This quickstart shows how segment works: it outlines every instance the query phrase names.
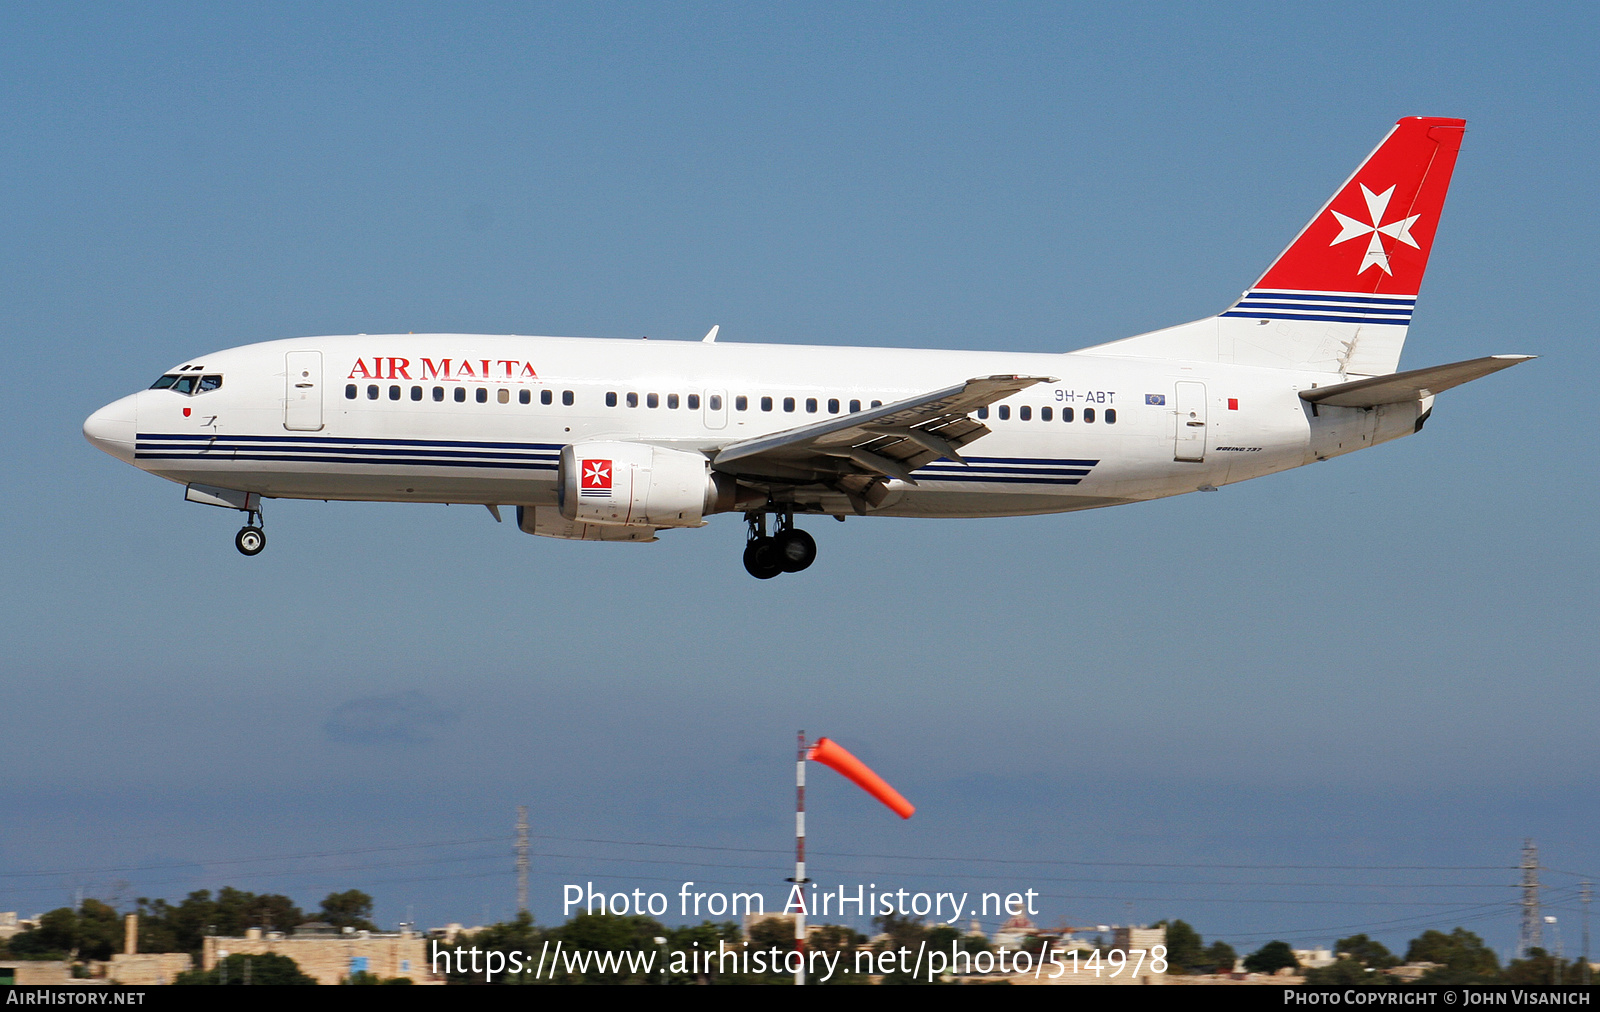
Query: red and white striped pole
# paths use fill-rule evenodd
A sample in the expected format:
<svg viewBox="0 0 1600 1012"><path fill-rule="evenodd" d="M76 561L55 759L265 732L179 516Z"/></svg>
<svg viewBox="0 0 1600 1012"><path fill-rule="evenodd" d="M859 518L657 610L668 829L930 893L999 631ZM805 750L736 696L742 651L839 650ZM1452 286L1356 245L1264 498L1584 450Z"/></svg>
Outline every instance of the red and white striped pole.
<svg viewBox="0 0 1600 1012"><path fill-rule="evenodd" d="M805 865L805 773L807 760L815 760L838 771L904 819L909 819L916 809L886 782L847 750L824 736L808 748L805 733L802 729L798 734L798 745L796 775L796 866L791 897L798 895L798 909L795 915L795 951L800 954L800 964L794 974L796 985L805 984L807 879Z"/></svg>
<svg viewBox="0 0 1600 1012"><path fill-rule="evenodd" d="M794 975L794 983L802 986L805 982L806 932L805 900L806 896L805 887L808 881L805 866L805 770L809 752L804 730L798 732L798 747L796 773L797 802L796 819L796 863L793 881L799 891L800 906L795 915L795 951L800 954L800 961Z"/></svg>

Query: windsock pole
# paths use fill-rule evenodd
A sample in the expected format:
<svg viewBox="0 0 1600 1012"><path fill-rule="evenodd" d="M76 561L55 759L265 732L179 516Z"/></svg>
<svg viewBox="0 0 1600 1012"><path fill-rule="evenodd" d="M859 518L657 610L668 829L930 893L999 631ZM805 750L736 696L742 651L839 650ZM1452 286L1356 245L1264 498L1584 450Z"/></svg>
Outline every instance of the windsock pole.
<svg viewBox="0 0 1600 1012"><path fill-rule="evenodd" d="M798 747L796 773L797 800L796 823L796 857L795 874L792 880L799 892L801 904L795 915L795 951L800 954L800 961L794 975L794 983L802 986L805 982L806 933L805 888L807 881L805 865L805 768L809 753L804 730L799 730L798 735Z"/></svg>

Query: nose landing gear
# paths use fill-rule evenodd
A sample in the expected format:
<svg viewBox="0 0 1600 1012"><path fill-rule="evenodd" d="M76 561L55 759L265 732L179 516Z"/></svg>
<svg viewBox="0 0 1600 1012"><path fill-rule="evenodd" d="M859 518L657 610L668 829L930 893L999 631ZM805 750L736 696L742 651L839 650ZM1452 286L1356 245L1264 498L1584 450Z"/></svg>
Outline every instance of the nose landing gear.
<svg viewBox="0 0 1600 1012"><path fill-rule="evenodd" d="M777 513L777 529L770 537L766 532L766 512L745 514L748 526L747 543L743 555L744 566L751 575L762 580L770 579L784 572L795 573L805 570L815 561L817 550L815 540L804 531L793 526L793 511Z"/></svg>
<svg viewBox="0 0 1600 1012"><path fill-rule="evenodd" d="M262 525L261 514L257 511L248 511L247 524L236 533L235 542L236 547L240 553L246 556L255 556L263 550L266 544L266 537Z"/></svg>

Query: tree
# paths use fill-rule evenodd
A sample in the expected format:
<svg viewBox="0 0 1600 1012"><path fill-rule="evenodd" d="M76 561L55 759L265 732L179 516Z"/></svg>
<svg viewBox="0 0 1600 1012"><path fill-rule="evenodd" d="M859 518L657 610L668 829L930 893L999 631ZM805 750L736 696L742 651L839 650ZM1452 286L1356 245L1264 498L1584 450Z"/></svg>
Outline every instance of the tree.
<svg viewBox="0 0 1600 1012"><path fill-rule="evenodd" d="M1351 957L1338 958L1331 966L1306 970L1305 980L1308 985L1350 986L1385 986L1399 984L1393 976L1368 967L1359 960Z"/></svg>
<svg viewBox="0 0 1600 1012"><path fill-rule="evenodd" d="M291 957L273 954L250 955L236 954L228 956L210 971L196 970L179 974L173 983L181 985L316 985L316 979L302 972Z"/></svg>
<svg viewBox="0 0 1600 1012"><path fill-rule="evenodd" d="M808 943L809 949L826 953L830 959L835 959L839 970L824 982L821 975L808 978L808 983L846 984L854 982L851 973L854 969L854 954L856 947L868 941L867 937L847 926L839 925L822 925L811 931ZM934 944L933 936L943 930L951 930L947 924L930 932L930 951ZM949 952L949 940L939 942L944 952ZM964 946L967 942L957 934L957 946Z"/></svg>
<svg viewBox="0 0 1600 1012"><path fill-rule="evenodd" d="M330 893L321 903L320 919L340 930L347 927L357 930L375 931L376 927L371 921L373 901L371 896L360 890L353 889L340 893Z"/></svg>
<svg viewBox="0 0 1600 1012"><path fill-rule="evenodd" d="M1218 940L1208 947L1205 952L1205 965L1211 968L1211 972L1218 973L1231 973L1238 960L1237 954L1233 947L1224 941Z"/></svg>
<svg viewBox="0 0 1600 1012"><path fill-rule="evenodd" d="M584 911L550 933L551 940L563 943L565 950L575 952L653 952L660 949L654 939L667 936L667 931L659 922L647 916L631 915L593 914ZM601 970L597 964L591 963L587 971L568 972L564 956L563 965L556 980L567 983L641 983L649 979L647 975L636 972L625 962L613 970Z"/></svg>
<svg viewBox="0 0 1600 1012"><path fill-rule="evenodd" d="M887 940L879 943L877 947L880 951L891 948L896 949L907 947L914 951L927 939L929 930L918 917L891 912L873 919L874 925L878 927L881 933L888 936Z"/></svg>
<svg viewBox="0 0 1600 1012"><path fill-rule="evenodd" d="M1286 942L1275 940L1268 943L1244 959L1244 967L1248 972L1272 974L1283 968L1298 968L1299 964L1291 948Z"/></svg>
<svg viewBox="0 0 1600 1012"><path fill-rule="evenodd" d="M410 978L404 977L382 978L368 971L357 971L339 982L344 985L410 985L414 983Z"/></svg>
<svg viewBox="0 0 1600 1012"><path fill-rule="evenodd" d="M42 915L38 927L14 936L8 947L13 955L25 959L105 960L121 948L123 933L121 919L114 909L101 901L92 898L84 900L78 909L62 907Z"/></svg>
<svg viewBox="0 0 1600 1012"><path fill-rule="evenodd" d="M1166 931L1167 960L1169 964L1168 973L1177 974L1186 974L1195 972L1206 961L1202 936L1183 920L1176 920L1165 923Z"/></svg>
<svg viewBox="0 0 1600 1012"><path fill-rule="evenodd" d="M89 898L82 901L77 914L77 933L75 943L79 958L93 960L108 960L113 952L120 951L125 933L121 917L113 907L96 899Z"/></svg>
<svg viewBox="0 0 1600 1012"><path fill-rule="evenodd" d="M1569 965L1558 959L1543 948L1535 947L1529 949L1527 959L1511 961L1500 975L1498 982L1509 984L1564 984L1569 985L1581 983L1583 964L1581 957Z"/></svg>
<svg viewBox="0 0 1600 1012"><path fill-rule="evenodd" d="M525 960L529 953L538 951L546 935L533 925L532 916L526 911L521 911L513 921L494 924L473 935L464 935L448 950L477 948L486 953L493 951L501 953L503 970L492 976L492 983L519 983L519 975L512 973L510 954L519 950ZM450 968L446 976L453 983L487 983L485 972L460 971L457 964L446 959ZM534 968L530 967L523 971L531 976ZM349 983L367 983L350 979Z"/></svg>
<svg viewBox="0 0 1600 1012"><path fill-rule="evenodd" d="M874 943L874 949L879 952L904 949L914 953L926 944L930 930L918 917L891 912L873 919L873 923L887 937ZM921 982L897 961L895 969L881 978L884 984L904 984ZM1023 947L1030 943L1024 940Z"/></svg>
<svg viewBox="0 0 1600 1012"><path fill-rule="evenodd" d="M1437 963L1459 973L1493 975L1499 972L1498 956L1476 935L1458 926L1449 936L1437 930L1428 930L1409 943L1405 961L1409 963L1422 962Z"/></svg>
<svg viewBox="0 0 1600 1012"><path fill-rule="evenodd" d="M1334 947L1336 954L1347 955L1367 968L1383 969L1399 965L1399 960L1380 942L1369 938L1364 933L1337 940Z"/></svg>
<svg viewBox="0 0 1600 1012"><path fill-rule="evenodd" d="M694 966L690 963L679 963L675 968L671 953L716 952L722 943L733 949L739 947L743 939L738 924L729 921L721 922L702 921L699 925L688 925L662 932L666 940L663 956L667 961L659 967L654 979L672 983L709 984L725 978L717 964ZM751 948L770 948L773 943L785 950L793 946L792 929L790 923L774 918L767 918L755 922L751 929ZM729 978L742 982L758 982L763 979L777 979L770 974L764 977L752 974ZM759 936L768 940L770 944L760 945L754 940Z"/></svg>

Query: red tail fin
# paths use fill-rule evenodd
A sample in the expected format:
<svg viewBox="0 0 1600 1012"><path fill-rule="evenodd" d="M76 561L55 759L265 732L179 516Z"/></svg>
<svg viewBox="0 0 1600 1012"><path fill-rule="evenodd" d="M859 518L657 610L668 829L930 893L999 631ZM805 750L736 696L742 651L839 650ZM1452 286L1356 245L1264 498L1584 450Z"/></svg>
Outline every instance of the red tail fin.
<svg viewBox="0 0 1600 1012"><path fill-rule="evenodd" d="M1411 117L1403 118L1264 275L1253 288L1279 292L1345 292L1414 298L1418 293L1464 131L1464 119Z"/></svg>

